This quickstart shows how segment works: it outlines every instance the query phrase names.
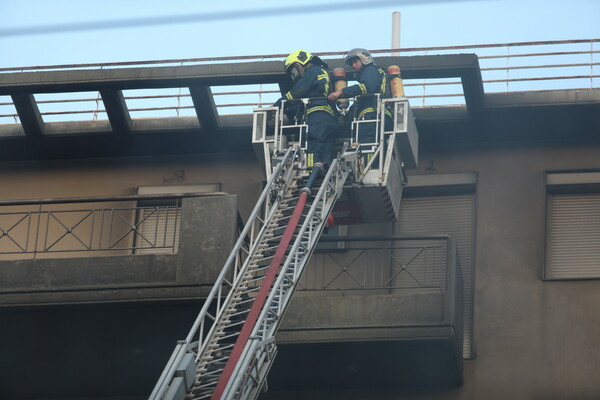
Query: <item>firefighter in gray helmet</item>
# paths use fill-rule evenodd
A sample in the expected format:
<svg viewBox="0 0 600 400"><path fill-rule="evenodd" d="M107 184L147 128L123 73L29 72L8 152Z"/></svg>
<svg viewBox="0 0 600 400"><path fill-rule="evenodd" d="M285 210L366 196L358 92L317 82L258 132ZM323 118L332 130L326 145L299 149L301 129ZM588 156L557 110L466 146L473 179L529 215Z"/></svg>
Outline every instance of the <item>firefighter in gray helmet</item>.
<svg viewBox="0 0 600 400"><path fill-rule="evenodd" d="M348 65L352 66L351 60L357 56L364 65L372 64L374 61L371 54L368 50L361 48L354 48L347 53L345 57L345 61Z"/></svg>
<svg viewBox="0 0 600 400"><path fill-rule="evenodd" d="M359 83L334 92L328 96L329 100L335 101L339 98L358 97L354 107L354 114L358 120L367 120L376 119L377 103L377 98L372 94L379 94L383 96L386 92L387 84L387 74L383 69L375 64L372 55L368 50L361 48L356 48L349 51L345 57L345 62L354 69L356 79ZM376 122L359 124L358 141L361 143L372 143L376 142Z"/></svg>

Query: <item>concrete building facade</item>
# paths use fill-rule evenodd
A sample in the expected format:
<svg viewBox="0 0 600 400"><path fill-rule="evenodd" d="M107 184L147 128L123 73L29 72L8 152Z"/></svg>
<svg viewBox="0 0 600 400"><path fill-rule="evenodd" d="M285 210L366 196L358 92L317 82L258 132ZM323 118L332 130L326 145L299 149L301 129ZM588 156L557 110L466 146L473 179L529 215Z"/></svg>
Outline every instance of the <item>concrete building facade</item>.
<svg viewBox="0 0 600 400"><path fill-rule="evenodd" d="M477 55L380 57L380 65L400 64L406 80L428 77L458 77L462 83L466 105L458 107L427 107L414 109L420 134L418 169L410 171L398 222L348 226L329 232L320 243L278 334L280 351L269 377L265 399L600 399L600 312L600 262L595 239L600 231L600 89L485 94ZM10 96L22 123L0 125L0 306L1 332L0 397L10 399L140 399L148 396L177 340L185 336L264 184L264 175L251 144L251 115L219 117L210 96L210 84L235 85L260 82L289 85L279 62L181 67L122 68L110 71L36 72L0 74L0 95ZM133 121L122 102L122 89L189 86L198 116ZM109 117L106 121L43 123L33 93L100 91Z"/></svg>

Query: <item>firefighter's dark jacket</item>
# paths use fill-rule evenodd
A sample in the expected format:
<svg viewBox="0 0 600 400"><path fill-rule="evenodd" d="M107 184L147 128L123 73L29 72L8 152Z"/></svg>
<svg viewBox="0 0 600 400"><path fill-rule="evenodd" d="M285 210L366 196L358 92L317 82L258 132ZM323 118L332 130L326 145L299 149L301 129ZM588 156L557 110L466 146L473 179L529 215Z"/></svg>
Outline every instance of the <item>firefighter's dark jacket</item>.
<svg viewBox="0 0 600 400"><path fill-rule="evenodd" d="M387 82L386 72L380 67L374 64L367 64L355 75L356 79L359 83L355 85L349 86L343 89L341 97L345 98L378 93L382 95L386 94ZM365 114L376 111L376 96L364 96L358 98L356 105L357 111L357 118L362 118Z"/></svg>
<svg viewBox="0 0 600 400"><path fill-rule="evenodd" d="M290 100L306 98L311 98L307 106L306 116L322 114L318 111L321 111L334 116L333 108L327 98L330 93L330 79L329 74L325 66L314 64L305 70L303 75L295 83L292 89L288 92L275 103L275 106L279 106L283 100Z"/></svg>

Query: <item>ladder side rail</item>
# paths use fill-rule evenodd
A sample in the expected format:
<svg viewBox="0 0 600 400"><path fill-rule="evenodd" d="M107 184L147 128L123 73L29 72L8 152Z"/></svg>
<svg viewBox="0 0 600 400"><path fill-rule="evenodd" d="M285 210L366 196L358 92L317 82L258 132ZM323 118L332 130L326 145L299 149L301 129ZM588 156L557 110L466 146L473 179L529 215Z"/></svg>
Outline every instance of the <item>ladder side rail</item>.
<svg viewBox="0 0 600 400"><path fill-rule="evenodd" d="M203 306L201 313L207 314L209 305L223 286L234 287L237 282L243 275L245 271L245 267L248 263L250 257L246 257L243 267L239 269L231 282L227 281L226 276L229 272L240 250L243 249L244 240L250 229L254 231L256 225L262 225L258 237L250 237L251 242L248 253L251 254L253 249L260 241L261 234L270 215L264 218L260 218L259 214L271 192L272 186L276 181L280 174L285 174L286 170L284 168L286 162L291 160L292 149L289 149L286 155L265 187L249 219L250 223L245 226L236 243L232 251ZM190 343L195 335L195 330L198 330L202 315L199 315L192 327L185 342ZM218 319L218 317L226 305L223 305L215 314L215 319ZM274 211L274 207L271 210L265 209L265 213Z"/></svg>
<svg viewBox="0 0 600 400"><path fill-rule="evenodd" d="M383 131L382 127L384 123L383 115L380 115L383 108L380 93L372 93L355 96L351 98L343 99L352 101L354 106L360 98L374 97L376 102L376 107L374 113L376 118L370 119L359 119L355 111L353 112L354 116L351 120L351 139L352 143L359 143L359 134L360 126L369 123L375 123L375 143L360 143L364 146L375 145L379 145L380 141L380 131Z"/></svg>
<svg viewBox="0 0 600 400"><path fill-rule="evenodd" d="M372 170L373 165L378 161L378 155L380 159L384 158L384 144L380 143L372 154L372 156L363 170L357 181L362 184L368 172ZM378 172L379 182L383 182L383 169L381 166L385 164L379 160L378 165L380 166L374 170Z"/></svg>
<svg viewBox="0 0 600 400"><path fill-rule="evenodd" d="M217 320L227 306L227 301L221 303L214 316L208 312L209 308L216 296L221 296L224 288L232 288L243 275L249 261L250 257L246 257L242 268L238 268L238 261L242 259L239 255L245 243L245 239L249 232L255 232L255 225L262 225L261 234L266 226L265 219L260 217L260 213L269 211L269 207L265 204L270 198L272 187L280 177L284 176L289 179L290 173L286 174L286 169L293 169L293 157L295 153L291 147L286 153L282 161L276 168L260 196L254 209L249 218L250 223L246 224L212 288L204 303L185 340L179 342L174 352L162 373L149 399L162 399L175 375L175 371L182 360L186 352L190 350L192 342L197 333L199 335L197 359L205 345L209 336L203 337L204 324L207 319L214 329ZM259 242L261 233L256 238L250 237L249 254ZM230 283L226 277L232 271L234 279ZM186 347L186 351L181 351L182 346ZM276 210L272 207L271 211Z"/></svg>
<svg viewBox="0 0 600 400"><path fill-rule="evenodd" d="M297 148L291 147L292 155L279 163L288 165L281 171L280 178L274 181L268 195L274 197L274 199L269 216L263 222L263 227L256 241L258 247L248 254L248 257L239 277L232 287L228 295L224 306L221 313L218 314L208 333L200 351L198 353L197 360L201 360L211 355L215 349L213 346L215 338L221 326L222 319L227 317L231 305L239 292L240 285L245 281L248 270L254 262L254 255L258 252L262 251L260 246L264 243L265 235L271 229L271 223L279 211L278 202L286 197L291 184L297 177L296 165L297 163ZM265 208L271 203L266 201ZM202 364L197 367L200 368Z"/></svg>
<svg viewBox="0 0 600 400"><path fill-rule="evenodd" d="M374 170L379 183L383 182L385 173L383 167L387 153L385 150L386 143L385 136L385 120L386 100L378 93L361 95L347 99L355 103L362 97L374 97L376 102L375 117L370 119L359 119L356 114L351 121L350 136L351 142L358 145L362 152L370 155L368 159L364 158L366 162L360 163L355 165L355 169L360 172L355 174L357 177L356 183L363 183L368 173ZM359 132L362 126L367 124L375 124L375 137L373 143L359 143Z"/></svg>
<svg viewBox="0 0 600 400"><path fill-rule="evenodd" d="M253 144L263 144L263 153L267 180L269 179L272 173L271 156L272 151L276 151L277 147L277 139L279 130L278 125L280 119L279 116L280 108L271 106L272 107L261 107L253 109L252 141ZM274 113L274 121L275 125L273 133L271 136L267 135L267 130L269 123L269 117L270 113Z"/></svg>
<svg viewBox="0 0 600 400"><path fill-rule="evenodd" d="M386 114L387 104L381 96L377 98L378 109L378 113L379 123L377 131L377 135L378 145L377 152L379 152L379 171L378 175L379 179L379 182L384 182L384 174L386 170L384 166L385 166L387 162L386 139L385 131L386 119ZM375 154L372 161L376 158Z"/></svg>
<svg viewBox="0 0 600 400"><path fill-rule="evenodd" d="M344 169L338 169L334 175L335 179L325 179L301 230L271 294L252 335L255 342L244 357L244 364L240 363L235 374L236 378L229 389L229 395L222 398L232 399L237 392L236 398L253 399L259 393L258 389L270 368L270 364L274 357L273 350L268 347L275 336L280 321L292 296L298 281L313 251L322 231L327 216L341 192L344 183L348 176L349 169L346 165ZM256 365L257 373L262 374L258 379L252 375L251 366ZM298 249L303 245L306 249L304 254L299 255ZM289 281L289 272L293 273L293 279ZM248 394L253 393L251 397L245 397L244 393ZM321 212L320 216L314 216L316 212ZM308 240L307 244L302 243ZM266 363L269 365L259 365Z"/></svg>
<svg viewBox="0 0 600 400"><path fill-rule="evenodd" d="M171 379L167 379L169 373L176 370L184 356L187 351L187 344L183 341L178 341L178 342L171 356L158 381L158 384L154 388L152 392L149 397L149 399L157 399L161 398L168 389L168 385L171 381Z"/></svg>
<svg viewBox="0 0 600 400"><path fill-rule="evenodd" d="M275 282L282 265L288 253L288 249L298 227L304 210L309 197L309 191L301 190L300 196L297 199L296 204L281 238L264 277L263 281L248 313L232 350L218 379L217 385L211 395L211 400L219 400L224 398L224 392L231 383L234 378L234 373L240 364L240 360L247 351L252 333L256 325L258 319Z"/></svg>
<svg viewBox="0 0 600 400"><path fill-rule="evenodd" d="M328 215L337 199L341 194L345 182L351 169L337 158L332 164L316 196L286 260L270 293L269 297L253 330L251 337L255 343L250 344L240 360L233 374L234 378L228 385L224 393L223 399L229 399L234 397L236 393L250 393L248 386L261 385L263 376L259 378L259 382L254 383L249 369L253 359L257 364L272 360L272 357L268 357L268 349L263 349L274 337L280 321L292 296L298 280L311 255L323 229ZM257 370L266 372L269 368L258 365ZM305 248L304 253L299 257L299 249L303 244ZM289 276L291 272L293 277L290 282ZM279 301L275 303L277 297Z"/></svg>
<svg viewBox="0 0 600 400"><path fill-rule="evenodd" d="M325 179L312 204L291 250L290 255L283 266L282 271L276 284L279 291L273 291L268 303L270 305L276 301L275 297L279 295L278 310L278 318L282 317L286 306L294 292L284 284L289 274L293 274L291 282L294 288L308 260L312 254L324 228L327 217L332 210L335 203L341 194L349 173L349 168L336 160L337 168L329 168L331 176ZM269 322L267 312L263 311L262 322ZM270 336L263 336L261 340L268 340ZM304 253L299 252L300 247L304 247ZM260 327L254 332L258 336Z"/></svg>
<svg viewBox="0 0 600 400"><path fill-rule="evenodd" d="M256 398L263 381L270 369L270 361L274 359L277 352L277 348L273 337L268 340L261 340L259 336L254 336L249 339L247 350L240 359L238 365L247 366L245 369L236 368L234 377L226 388L221 399L252 399Z"/></svg>
<svg viewBox="0 0 600 400"><path fill-rule="evenodd" d="M306 138L304 138L304 147L302 144L304 135L308 134L308 125L306 121L306 107L311 98L300 98L302 99L283 100L281 104L281 109L278 115L279 119L278 124L275 128L276 133L275 147L281 150L285 146L284 139L286 136L285 132L295 128L299 130L298 144L301 149L306 150ZM303 107L301 118L294 121L294 123L291 123L285 124L285 120L286 116L285 111L286 106L301 103L302 103Z"/></svg>
<svg viewBox="0 0 600 400"><path fill-rule="evenodd" d="M213 322L206 336L202 337L203 328L199 330L200 338L198 344L198 349L196 357L198 361L203 355L207 345L210 343L214 335L217 324L216 321L219 321L224 311L230 306L233 296L235 296L235 290L230 290L226 298L221 304L220 300L222 296L222 288L229 285L232 289L237 288L241 278L242 279L246 272L252 259L250 256L247 256L243 264L238 270L237 274L230 284L222 285L219 289L217 296L217 307L214 318L210 318ZM272 218L278 207L273 207L264 221L263 227L257 237L254 241L248 254L253 254L255 246L260 243L264 235L265 229L268 223Z"/></svg>

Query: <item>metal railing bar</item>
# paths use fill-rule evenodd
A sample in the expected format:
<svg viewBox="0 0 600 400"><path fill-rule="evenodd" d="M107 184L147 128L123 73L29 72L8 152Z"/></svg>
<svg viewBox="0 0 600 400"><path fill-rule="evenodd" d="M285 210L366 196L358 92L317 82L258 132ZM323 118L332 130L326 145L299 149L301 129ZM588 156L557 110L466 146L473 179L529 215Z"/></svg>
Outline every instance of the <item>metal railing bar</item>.
<svg viewBox="0 0 600 400"><path fill-rule="evenodd" d="M483 83L498 83L502 82L502 83L506 82L533 81L552 80L575 79L582 79L599 78L600 75L575 75L573 76L569 76L549 77L527 78L513 78L509 79L489 80L484 80Z"/></svg>
<svg viewBox="0 0 600 400"><path fill-rule="evenodd" d="M33 213L29 212L28 225L26 235L26 243L25 250L28 251L29 249L29 240L31 229L31 224L32 214Z"/></svg>
<svg viewBox="0 0 600 400"><path fill-rule="evenodd" d="M520 69L553 68L568 67L584 67L600 65L600 61L595 63L556 64L526 66L500 67L488 67L479 69L483 71L511 70ZM280 94L279 90L265 90L261 91L244 91L222 92L212 93L213 96L224 95L250 95L273 94ZM173 99L179 97L191 97L191 94L170 94L167 95L129 96L125 97L126 100L153 99ZM59 99L37 100L37 104L75 103L78 102L92 102L98 100L95 98L78 98L76 99ZM171 107L163 107L137 108L131 109L128 111L145 111L161 109L190 109L194 106L173 106ZM86 113L97 112L106 113L104 109L96 110L80 110L68 112L45 112L41 115L51 115L69 113ZM462 84L459 77L457 81L428 82L425 84L428 86ZM253 105L256 104L264 105L272 103L258 102L260 103L246 103L217 105L217 107L222 106ZM423 83L410 83L406 82L403 87L419 86L423 86ZM15 105L11 102L0 103L0 106L6 106ZM12 117L18 114L2 114L0 117ZM591 52L579 52L584 54L588 54ZM504 58L507 56L503 55L498 58ZM557 53L544 53L547 54L559 54ZM600 51L596 51L593 53L600 53ZM510 57L516 56L512 54Z"/></svg>
<svg viewBox="0 0 600 400"><path fill-rule="evenodd" d="M34 257L35 259L35 254L37 254L38 245L39 241L39 232L42 214L42 204L39 204L38 207L37 224L36 229L35 242L33 251L34 253Z"/></svg>
<svg viewBox="0 0 600 400"><path fill-rule="evenodd" d="M104 232L105 215L105 211L106 210L102 209L101 223L100 232L100 238L99 247L102 248L102 244L103 240Z"/></svg>
<svg viewBox="0 0 600 400"><path fill-rule="evenodd" d="M589 54L593 54L600 53L600 50L584 51L568 51L554 52L532 53L521 53L506 55L507 54L501 55L486 55L478 56L479 60L486 59L495 59L499 58L501 59L505 58L522 57L532 57L543 56L562 55L566 55Z"/></svg>
<svg viewBox="0 0 600 400"><path fill-rule="evenodd" d="M409 290L432 289L439 290L441 286L441 282L440 284L429 284L421 286L385 286L363 287L365 288L353 287L342 288L312 289L302 288L298 285L297 291L308 292L321 292L325 291L330 292L355 291L380 291L399 290Z"/></svg>
<svg viewBox="0 0 600 400"><path fill-rule="evenodd" d="M390 241L423 240L449 240L451 235L392 235L388 236L341 236L321 237L318 242L359 242L382 241ZM412 247L401 247L401 249L410 248ZM437 247L441 248L441 245L434 245ZM421 246L417 247L420 248Z"/></svg>
<svg viewBox="0 0 600 400"><path fill-rule="evenodd" d="M426 86L447 85L451 85L462 84L462 82L459 77L457 81L449 81L433 82L429 82L425 83ZM416 86L421 87L424 85L422 81L421 83L403 83L403 86L406 87Z"/></svg>
<svg viewBox="0 0 600 400"><path fill-rule="evenodd" d="M582 79L591 79L600 77L600 75L576 75L572 76L561 76L551 77L499 79L491 80L482 80L482 83L496 83L519 82L549 80ZM41 112L41 116L60 115L82 114L101 113L106 113L106 110L71 110L51 112ZM130 109L130 112L144 112L163 111L187 109L193 109L195 106L171 106L169 107L153 107ZM268 106L272 104L271 102L265 102L261 103L237 103L219 104L215 107L245 107L249 106L253 107ZM427 98L463 97L465 93L452 93L448 94L428 94L424 96ZM443 82L429 83L428 81L427 86L434 85L458 85L462 82ZM423 95L410 95L405 97L409 99L421 99ZM5 117L18 117L17 113L11 114L0 114L0 118ZM413 86L420 87L424 84L406 84L403 86ZM493 68L499 70L506 70L506 67ZM520 67L511 67L507 69L517 69ZM581 88L574 88L568 90L578 90ZM588 66L591 64L583 64L580 66ZM600 65L600 63L594 63L594 65Z"/></svg>
<svg viewBox="0 0 600 400"><path fill-rule="evenodd" d="M522 78L503 79L489 80L483 80L482 83L500 83L524 81L554 80L575 79L587 79L600 77L600 75L575 75L573 76L558 76L554 77ZM72 110L49 112L43 112L40 114L44 116L57 115L86 114L91 113L107 113L102 109L100 110ZM170 107L151 107L130 109L130 112L140 112L163 111L187 109L191 109L195 106L172 106ZM261 103L232 103L215 105L218 107L241 107L248 106L257 107L273 104L272 103ZM427 94L426 98L445 97L460 97L464 95L463 93L452 93L450 94ZM443 82L429 83L428 81L427 86L434 85L458 85L462 82ZM11 114L0 114L0 117L18 117L17 113ZM407 98L420 99L423 95L413 95L411 96L406 96ZM403 86L414 86L419 87L424 84L406 84ZM490 70L506 70L506 67L491 68ZM507 69L514 69L529 68L531 67L511 67ZM590 64L582 64L576 66L590 66ZM600 63L595 63L592 65L600 65ZM574 88L571 90L578 90L578 88Z"/></svg>
<svg viewBox="0 0 600 400"><path fill-rule="evenodd" d="M569 40L547 41L514 42L487 44L463 45L445 46L423 47L408 48L390 49L372 50L371 53L396 52L406 52L425 51L429 52L435 50L446 50L469 49L503 47L535 46L563 44L571 44L596 42L600 42L600 38L595 39L577 39ZM337 54L346 54L346 52L337 52Z"/></svg>
<svg viewBox="0 0 600 400"><path fill-rule="evenodd" d="M562 89L544 89L540 90L536 90L516 91L511 91L510 93L514 94L525 93L537 93L552 92L558 90L564 90ZM573 91L590 90L590 87L581 87L577 88L573 88L567 89ZM493 92L486 92L486 94L497 94L501 93L503 94L507 92L505 91L497 91ZM418 107L411 107L414 108L420 108Z"/></svg>
<svg viewBox="0 0 600 400"><path fill-rule="evenodd" d="M80 252L84 253L95 252L103 252L126 251L136 250L155 249L171 249L173 246L161 246L151 247L122 247L110 248L84 249L60 250L50 250L38 251L34 250L17 252L16 251L10 252L5 252L3 250L0 254L4 255L13 254L27 254L54 253L69 253Z"/></svg>
<svg viewBox="0 0 600 400"><path fill-rule="evenodd" d="M235 104L237 103L223 104L219 104L215 106L217 107L226 107L245 106L269 106L273 104L272 102L264 102L262 103L243 103Z"/></svg>
<svg viewBox="0 0 600 400"><path fill-rule="evenodd" d="M156 195L117 196L82 197L78 198L61 198L43 199L21 200L0 200L0 206L34 205L41 204L65 204L76 203L99 202L132 201L154 200L177 199L189 197L210 197L228 195L228 193L222 192L212 192L210 193L196 193L190 194L186 193L182 194ZM139 207L133 207L129 208L121 208L121 210L131 210L141 208ZM63 210L66 211L77 211L75 210ZM47 211L40 211L41 213L45 213ZM6 213L10 215L14 213Z"/></svg>
<svg viewBox="0 0 600 400"><path fill-rule="evenodd" d="M282 93L278 90L259 90L255 91L245 91L225 92L216 92L212 93L213 96L222 95L233 95L254 94L260 94L275 93L280 94Z"/></svg>
<svg viewBox="0 0 600 400"><path fill-rule="evenodd" d="M175 211L175 226L178 226L179 220L179 211L178 211L182 206L182 201L181 199L177 199ZM175 252L175 248L177 240L177 230L174 230L173 234L172 243L172 251Z"/></svg>
<svg viewBox="0 0 600 400"><path fill-rule="evenodd" d="M563 64L534 65L532 66L519 66L499 67L481 68L481 71L508 70L527 69L547 68L578 67L588 67L593 66L600 65L600 62L592 63L587 63ZM403 85L406 86L408 85Z"/></svg>
<svg viewBox="0 0 600 400"><path fill-rule="evenodd" d="M97 210L93 209L95 210L92 210L92 220L90 232L90 250L93 246L94 230L94 229L96 221L96 216Z"/></svg>
<svg viewBox="0 0 600 400"><path fill-rule="evenodd" d="M234 61L258 59L258 60L269 59L284 59L289 54L271 54L265 55L229 56L196 58L134 61L82 64L68 64L56 65L34 66L10 67L0 68L0 72L6 72L13 71L18 72L38 70L77 68L100 68L139 65L173 64L194 63L198 63L212 61ZM600 39L575 39L573 40L543 41L498 43L492 44L460 45L450 46L420 47L393 49L381 49L371 50L372 53L415 52L429 52L437 50L481 49L486 48L546 45L565 44L590 43L600 42ZM334 52L318 52L313 54L320 56L338 56L345 55L347 51L336 51Z"/></svg>
<svg viewBox="0 0 600 400"><path fill-rule="evenodd" d="M95 98L75 98L71 99L58 99L36 100L36 104L49 104L58 103L81 102L94 102L98 100ZM126 100L151 99L173 98L182 97L191 97L191 94L183 94L179 95L175 94L170 94L166 95L160 95L138 96L127 96L123 98ZM0 103L0 105L10 105L14 103ZM60 94L59 92L55 94Z"/></svg>
<svg viewBox="0 0 600 400"><path fill-rule="evenodd" d="M42 251L45 252L48 248L47 244L48 240L48 234L50 222L50 211L47 211L45 212L46 216L46 222L44 238L44 244L42 248Z"/></svg>
<svg viewBox="0 0 600 400"><path fill-rule="evenodd" d="M156 213L156 219L154 237L154 242L150 244L153 248L157 243L158 237L158 229L160 218L160 211L159 207L155 207ZM147 219L145 217L139 225L142 226L143 222ZM144 236L140 234L140 236L146 240ZM165 231L167 227L167 226L166 222L165 225ZM137 234L137 228L136 230L136 236Z"/></svg>
<svg viewBox="0 0 600 400"><path fill-rule="evenodd" d="M124 100L142 100L146 99L150 100L155 99L173 99L183 97L191 97L191 94L169 94L167 95L159 95L137 96L125 96ZM36 104L50 104L65 103L88 102L94 102L98 100L95 98L76 98L72 99L58 99L36 100ZM271 93L281 93L277 90L272 90L254 91L248 90L250 91L243 91L221 92L212 93L213 96L226 95L255 95ZM4 103L0 103L0 106L9 106L15 104L11 102ZM142 109L130 109L130 111L137 111ZM105 110L94 110L97 112L105 112ZM186 106L180 106L176 108L183 108ZM190 109L194 107L186 107Z"/></svg>

